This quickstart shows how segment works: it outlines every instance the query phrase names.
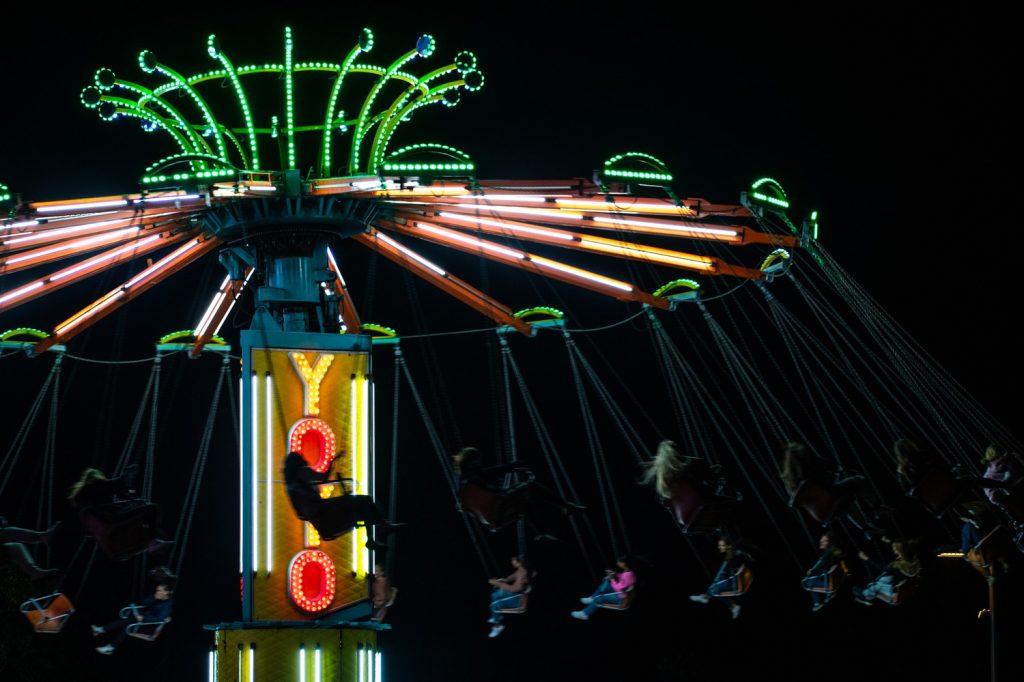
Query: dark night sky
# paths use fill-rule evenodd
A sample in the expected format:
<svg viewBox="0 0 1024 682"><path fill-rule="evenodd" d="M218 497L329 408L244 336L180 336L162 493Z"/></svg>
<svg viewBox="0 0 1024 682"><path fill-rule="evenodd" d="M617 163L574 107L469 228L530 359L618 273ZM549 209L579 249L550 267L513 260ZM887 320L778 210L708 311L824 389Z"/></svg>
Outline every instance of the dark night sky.
<svg viewBox="0 0 1024 682"><path fill-rule="evenodd" d="M6 30L0 64L8 85L3 111L0 179L28 199L53 199L130 191L145 165L169 150L131 125L103 123L77 103L78 92L100 65L141 80L134 56L146 47L185 73L211 67L204 38L215 31L237 65L279 53L284 23L295 30L297 59L340 59L362 25L372 26L380 39L374 55L399 54L423 31L436 35L441 55L465 48L476 51L488 82L454 109L423 116L423 133L471 151L485 177L560 177L585 174L614 152L638 148L662 157L676 173L680 194L730 202L755 176L773 175L806 207L820 209L826 247L991 411L1015 429L1022 373L1010 340L1017 334L1015 268L1022 240L1012 204L1019 190L1020 137L1015 92L1019 87L1020 47L1008 18L983 11L847 6L841 11L662 10L619 5L445 4L442 9L375 4L366 13L297 2L289 12L214 5L170 5L160 15L125 5L101 11L34 9ZM738 626L678 602L590 625L533 619L492 644L480 635L481 576L420 434L411 405L406 405L408 466L403 464L403 514L430 521L436 533L411 539L399 560L399 582L407 599L386 644L395 680L545 679L570 668L600 679L697 680L731 678L715 666L726 656L744 672L784 665L783 679L810 679L812 666L841 665L851 677L869 672L877 679L898 679L921 671L984 675L983 633L972 621L979 581L965 572L950 584L959 596L937 621L933 612L830 615L822 629L797 606L770 604ZM146 369L86 367L72 378L63 419L60 483L91 457L110 462L142 387ZM196 624L231 618L234 552L217 557L218 534L212 523L197 529L180 596L181 620L165 640L143 652L162 662L167 679L193 679L201 656ZM75 349L92 357L144 357L158 334L190 325L218 273L212 266L199 266L75 342ZM175 452L190 464L215 371L213 359L174 366L180 382L169 389L157 499L175 500L185 482ZM409 353L423 384L431 351L448 374L453 408L467 442L487 442L491 416L478 406L489 389L476 379L487 361L478 337L434 344ZM672 529L639 513L638 543L657 560L665 595L701 583L691 556ZM536 368L563 367L557 346L531 342L519 359L551 393L548 417L567 444L581 437L565 424L575 408L566 375L543 374ZM78 631L57 642L33 642L32 654L75 662L82 675L117 679L140 660L139 648L98 664ZM4 359L0 374L8 403L0 428L0 443L12 437L43 373L22 359ZM88 285L4 317L0 329L26 323L49 328L93 293ZM410 319L401 277L382 265L370 317L383 323ZM233 510L215 487L233 480L232 456L212 465L198 512L211 520ZM484 325L423 290L431 331ZM573 318L587 327L623 318L625 307L570 296ZM644 334L632 328L597 342L612 357L643 355ZM658 402L662 383L633 359L620 365L636 392ZM115 566L93 580L110 592L89 597L98 611L124 600ZM496 267L480 275L471 259L457 260L470 279L501 277ZM230 423L223 423L214 446L232 453ZM219 576L191 588L203 567ZM21 490L0 511L26 504ZM526 290L513 308L537 303ZM904 645L914 654L910 664L897 655ZM943 653L961 647L949 669Z"/></svg>

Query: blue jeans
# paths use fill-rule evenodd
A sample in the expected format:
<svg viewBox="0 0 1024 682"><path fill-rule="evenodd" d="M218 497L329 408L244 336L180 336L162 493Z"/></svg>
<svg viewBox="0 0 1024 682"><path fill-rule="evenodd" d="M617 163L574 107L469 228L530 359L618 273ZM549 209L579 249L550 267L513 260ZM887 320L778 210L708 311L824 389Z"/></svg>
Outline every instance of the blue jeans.
<svg viewBox="0 0 1024 682"><path fill-rule="evenodd" d="M867 585L861 592L862 597L867 601L871 601L880 595L884 595L890 599L895 595L896 589L895 583L896 583L895 577L887 573L882 575Z"/></svg>
<svg viewBox="0 0 1024 682"><path fill-rule="evenodd" d="M802 588L810 592L814 605L817 605L825 601L829 598L830 594L818 591L811 590L826 588L829 582L829 574L818 574L816 575L809 575L804 577L801 582Z"/></svg>
<svg viewBox="0 0 1024 682"><path fill-rule="evenodd" d="M496 623L502 623L504 614L500 613L500 609L516 608L519 604L524 594L511 592L500 588L497 588L492 591L490 608L492 615L492 620Z"/></svg>
<svg viewBox="0 0 1024 682"><path fill-rule="evenodd" d="M584 607L583 611L587 616L591 616L597 611L601 604L621 604L623 599L618 592L613 589L609 578L605 578L595 591L591 595L592 602Z"/></svg>
<svg viewBox="0 0 1024 682"><path fill-rule="evenodd" d="M965 554L979 543L982 538L977 528L972 524L968 522L964 522L961 529L961 551Z"/></svg>
<svg viewBox="0 0 1024 682"><path fill-rule="evenodd" d="M738 586L738 581L732 569L727 563L723 563L717 573L713 581L709 586L707 591L710 596L718 598L721 592L734 592Z"/></svg>

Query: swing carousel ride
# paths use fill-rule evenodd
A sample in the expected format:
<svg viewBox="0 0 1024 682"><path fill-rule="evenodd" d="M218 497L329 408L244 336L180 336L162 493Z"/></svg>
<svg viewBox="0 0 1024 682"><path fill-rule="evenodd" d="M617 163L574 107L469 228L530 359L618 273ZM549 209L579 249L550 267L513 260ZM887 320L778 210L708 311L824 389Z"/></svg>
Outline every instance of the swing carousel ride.
<svg viewBox="0 0 1024 682"><path fill-rule="evenodd" d="M360 258L359 249L383 257L489 320L500 340L510 424L515 385L545 456L556 450L510 350L513 338L559 333L566 342L613 553L629 548L594 412L603 408L638 465L650 460L651 441L626 413L574 340L565 312L532 299L506 304L452 272L453 251L498 264L537 281L553 281L634 306L648 328L683 448L749 482L752 500L771 517L788 497L778 477L777 452L786 441L800 440L840 467L861 471L879 497L895 467L887 455L894 439L913 435L951 465L977 469L974 454L991 442L1015 449L1019 444L856 283L819 242L817 211L794 222L794 204L778 180L760 177L732 204L676 196L674 173L655 156L639 150L613 154L585 178L489 180L478 175L477 159L450 144L410 139L408 122L438 107L452 108L486 84L474 53L460 51L446 64L414 73L438 48L428 34L391 62L374 60L374 33L365 28L341 61L298 61L290 28L285 28L281 61L236 65L215 35L206 41L211 70L185 76L147 49L138 55L138 68L154 81L148 86L101 67L80 95L81 104L109 123L131 122L170 139L175 151L144 168L138 192L50 201L27 201L0 184L0 317L29 303L40 328L13 328L0 335L2 352L61 359L78 336L160 283L185 284L189 266L214 255L225 273L194 327L161 338L157 353L223 353L229 359L222 328L243 295L253 297L252 326L241 333L238 561L242 582L242 620L211 627L210 679L381 680L380 624L363 622L373 558L363 526L336 542L322 542L313 527L296 519L274 474L286 453L298 450L316 472L338 471L363 495L378 491L373 440L372 348L395 350L396 377L404 375L423 414L432 443L458 502L448 443L441 442L401 355L401 337L394 329L362 319L346 278L346 261ZM135 263L132 276L76 311L54 317L46 296ZM552 479L564 498L577 497L559 462L548 459ZM771 343L735 332L746 326L775 330ZM819 522L821 499L790 502ZM685 348L669 329L690 311ZM684 533L717 525L678 518ZM321 488L323 498L344 494L343 483ZM581 540L590 521L569 520ZM632 275L608 274L613 262ZM696 336L701 319L710 336Z"/></svg>

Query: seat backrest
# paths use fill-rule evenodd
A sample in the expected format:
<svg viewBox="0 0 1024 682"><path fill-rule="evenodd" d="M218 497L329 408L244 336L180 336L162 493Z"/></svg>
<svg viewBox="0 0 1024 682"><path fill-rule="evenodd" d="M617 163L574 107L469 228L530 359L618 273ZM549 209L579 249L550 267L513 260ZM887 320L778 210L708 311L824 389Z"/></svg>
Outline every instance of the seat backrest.
<svg viewBox="0 0 1024 682"><path fill-rule="evenodd" d="M43 634L54 634L61 631L69 618L75 611L70 599L61 592L31 599L21 604L20 610L33 626L35 632Z"/></svg>
<svg viewBox="0 0 1024 682"><path fill-rule="evenodd" d="M830 520L838 504L838 500L831 490L817 482L808 479L801 482L801 483L791 500L791 506L802 508L817 522L822 523Z"/></svg>
<svg viewBox="0 0 1024 682"><path fill-rule="evenodd" d="M685 479L678 479L673 484L671 490L672 494L668 504L679 524L686 528L694 523L705 504L705 497L698 488Z"/></svg>
<svg viewBox="0 0 1024 682"><path fill-rule="evenodd" d="M494 521L499 500L499 494L475 483L465 483L460 490L460 502L462 509L471 513L483 524L491 525Z"/></svg>

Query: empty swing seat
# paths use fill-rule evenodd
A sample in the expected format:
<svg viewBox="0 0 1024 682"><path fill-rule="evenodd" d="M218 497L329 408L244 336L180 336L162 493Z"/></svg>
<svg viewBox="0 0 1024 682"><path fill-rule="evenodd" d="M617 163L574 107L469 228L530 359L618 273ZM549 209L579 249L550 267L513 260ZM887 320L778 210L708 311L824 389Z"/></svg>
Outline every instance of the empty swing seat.
<svg viewBox="0 0 1024 682"><path fill-rule="evenodd" d="M41 597L29 599L20 606L20 610L26 617L32 625L35 632L42 634L57 634L61 631L75 610L69 598L60 592Z"/></svg>
<svg viewBox="0 0 1024 682"><path fill-rule="evenodd" d="M150 642L154 641L158 638L166 624L170 622L171 618L169 617L160 621L143 621L130 624L125 630L126 635ZM134 604L130 604L120 610L119 617L123 619L136 618L140 615L140 607Z"/></svg>
<svg viewBox="0 0 1024 682"><path fill-rule="evenodd" d="M528 597L532 588L528 586L519 596L519 599L515 602L509 599L511 605L505 608L496 609L500 613L513 615L526 613L528 604Z"/></svg>
<svg viewBox="0 0 1024 682"><path fill-rule="evenodd" d="M631 607L635 598L635 589L631 586L625 590L624 596L621 602L617 603L599 603L597 607L614 611L626 611Z"/></svg>

